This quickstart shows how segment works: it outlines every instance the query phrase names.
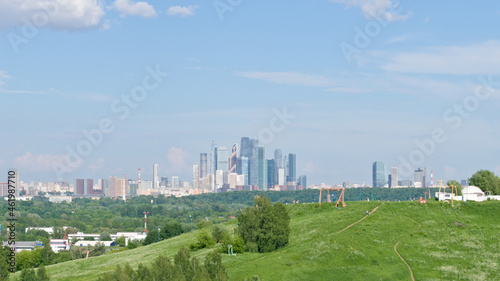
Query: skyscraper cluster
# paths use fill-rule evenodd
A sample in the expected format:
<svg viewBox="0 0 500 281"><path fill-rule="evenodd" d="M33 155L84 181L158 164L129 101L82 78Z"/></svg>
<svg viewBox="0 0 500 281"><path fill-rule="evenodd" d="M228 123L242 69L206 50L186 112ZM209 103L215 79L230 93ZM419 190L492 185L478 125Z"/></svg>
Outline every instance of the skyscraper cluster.
<svg viewBox="0 0 500 281"><path fill-rule="evenodd" d="M414 175L413 182L410 180L399 180L398 167L392 167L389 175L386 175L386 166L383 162L375 161L372 166L373 187L388 187L392 188L399 187L428 187L427 180L426 172L426 168L419 168L414 171Z"/></svg>
<svg viewBox="0 0 500 281"><path fill-rule="evenodd" d="M265 190L269 189L280 190L289 190L306 189L307 180L307 176L301 176L298 181L296 174L296 154L290 153L284 157L283 156L281 149L275 149L273 159L266 159L266 151L264 146L259 146L258 140L247 137L242 137L240 145L234 144L230 150L224 146L220 146L214 141L211 146L210 157L207 157L207 153L200 153L200 163L193 166L193 185L203 189L209 189L213 191L244 190ZM208 165L210 173L205 172ZM211 163L207 163L209 158Z"/></svg>

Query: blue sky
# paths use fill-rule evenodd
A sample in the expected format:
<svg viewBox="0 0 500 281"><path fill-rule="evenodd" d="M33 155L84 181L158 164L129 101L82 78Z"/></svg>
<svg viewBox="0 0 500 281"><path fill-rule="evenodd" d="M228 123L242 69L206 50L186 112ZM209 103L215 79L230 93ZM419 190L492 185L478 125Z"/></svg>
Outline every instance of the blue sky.
<svg viewBox="0 0 500 281"><path fill-rule="evenodd" d="M297 154L297 174L307 174L309 183L371 183L371 166L374 161L384 161L388 167L400 167L400 179L413 178L403 170L424 167L434 170L434 179L466 179L479 169L489 169L500 175L499 123L500 55L500 4L496 1L468 2L444 1L344 0L286 1L157 1L141 2L128 0L106 1L80 0L0 0L0 127L0 170L19 168L23 180L54 181L61 177L72 182L77 178L100 178L114 175L135 178L140 167L144 178L152 178L152 164L159 163L161 176L177 176L191 181L192 165L199 162L199 152L209 152L211 141L230 147L244 136L259 138L265 145L268 159L276 147ZM91 142L84 133L100 131L102 137ZM148 88L143 96L137 96L146 84ZM133 97L128 105L122 100ZM79 150L76 157L69 152ZM287 115L284 122L278 115Z"/></svg>

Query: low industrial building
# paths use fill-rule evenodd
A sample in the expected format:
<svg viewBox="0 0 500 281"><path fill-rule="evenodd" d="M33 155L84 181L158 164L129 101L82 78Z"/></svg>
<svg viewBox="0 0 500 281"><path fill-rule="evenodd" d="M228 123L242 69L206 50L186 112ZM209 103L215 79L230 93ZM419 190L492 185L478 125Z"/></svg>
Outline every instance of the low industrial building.
<svg viewBox="0 0 500 281"><path fill-rule="evenodd" d="M454 194L446 192L436 192L435 194L436 198L440 201L451 200L453 195L453 200L460 201L475 201L480 202L488 200L488 199L493 200L500 200L500 195L489 195L481 190L481 189L475 186L468 186L463 188L462 189L462 195L458 196Z"/></svg>

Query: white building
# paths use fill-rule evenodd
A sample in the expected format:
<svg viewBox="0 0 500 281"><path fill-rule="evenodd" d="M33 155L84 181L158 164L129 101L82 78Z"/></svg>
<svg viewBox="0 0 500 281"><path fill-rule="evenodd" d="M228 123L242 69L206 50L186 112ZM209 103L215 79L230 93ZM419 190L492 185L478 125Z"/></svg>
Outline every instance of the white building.
<svg viewBox="0 0 500 281"><path fill-rule="evenodd" d="M462 190L462 196L457 196L451 193L441 192L436 192L435 196L440 200L438 201L447 200L451 200L451 199L453 195L453 200L462 201L476 201L480 202L488 200L488 199L493 200L500 200L500 195L488 195L484 193L481 189L475 186L467 186L469 187L464 187Z"/></svg>
<svg viewBox="0 0 500 281"><path fill-rule="evenodd" d="M53 252L57 253L61 250L70 250L71 245L68 239L50 239L50 245L53 251Z"/></svg>

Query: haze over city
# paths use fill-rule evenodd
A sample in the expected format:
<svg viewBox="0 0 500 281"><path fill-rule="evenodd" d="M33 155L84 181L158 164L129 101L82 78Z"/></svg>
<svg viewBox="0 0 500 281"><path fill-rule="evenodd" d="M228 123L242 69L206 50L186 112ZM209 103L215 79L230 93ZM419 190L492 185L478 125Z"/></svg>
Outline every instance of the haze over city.
<svg viewBox="0 0 500 281"><path fill-rule="evenodd" d="M0 170L18 168L23 181L57 181L59 176L53 163L66 164L69 151L75 151L82 159L61 176L72 184L78 178L106 178L112 175L133 178L141 167L144 178L153 179L152 165L159 164L159 176L178 176L186 180L192 180L193 164L199 164L200 153L210 153L212 141L229 148L244 136L258 139L266 148L266 158L271 159L275 149L296 154L297 175L307 175L308 184L372 183L372 162L381 161L388 167L400 167L399 178L413 180L413 170L422 167L434 171L434 179L466 179L479 169L488 169L500 175L499 131L500 43L497 30L500 19L500 3L488 1L486 5L447 1L432 4L413 1L359 1L347 0L298 2L282 1L263 2L247 1L183 2L93 1L60 2L57 7L32 5L28 10L0 1L0 97L3 106L0 115ZM406 160L412 171L405 177L402 170Z"/></svg>

